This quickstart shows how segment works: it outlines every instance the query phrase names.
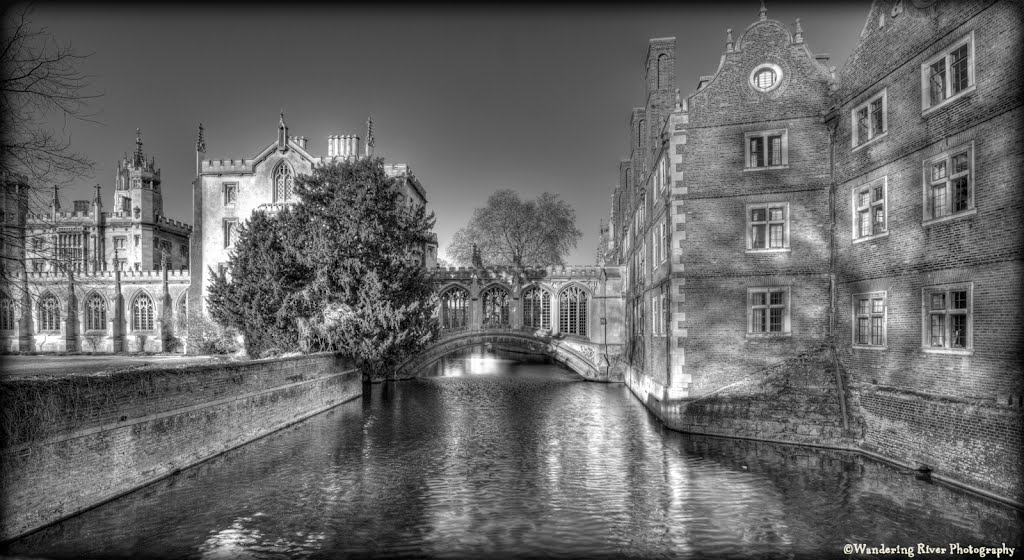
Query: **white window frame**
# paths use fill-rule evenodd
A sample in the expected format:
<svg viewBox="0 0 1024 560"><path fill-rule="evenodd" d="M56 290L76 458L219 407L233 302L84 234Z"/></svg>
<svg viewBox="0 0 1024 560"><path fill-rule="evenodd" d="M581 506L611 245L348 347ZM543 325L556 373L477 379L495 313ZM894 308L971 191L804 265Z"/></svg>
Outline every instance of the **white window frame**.
<svg viewBox="0 0 1024 560"><path fill-rule="evenodd" d="M973 283L968 282L922 287L922 351L929 353L952 354L973 354L973 333L974 329L973 312ZM950 316L966 316L966 333L963 347L951 346L952 333L952 322ZM932 339L932 316L943 315L942 339L940 345L935 345ZM966 308L953 308L952 292L966 292ZM936 309L932 300L932 295L944 294L944 303L942 309Z"/></svg>
<svg viewBox="0 0 1024 560"><path fill-rule="evenodd" d="M670 251L668 244L668 238L667 234L668 228L668 215L666 210L666 214L659 224L659 236L660 234L659 245L661 248L661 263L667 262Z"/></svg>
<svg viewBox="0 0 1024 560"><path fill-rule="evenodd" d="M744 142L743 146L744 154L744 171L753 171L788 168L788 129L778 129L774 130L769 130L744 133ZM776 165L772 165L769 158L769 146L770 142L769 138L778 136L782 136L780 143L781 147L780 163ZM756 161L751 156L751 152L750 148L751 140L757 138L762 138L762 153L764 157L765 166L755 166Z"/></svg>
<svg viewBox="0 0 1024 560"><path fill-rule="evenodd" d="M790 252L791 248L790 240L791 220L790 206L788 202L768 202L764 203L745 204L745 224L746 252L752 253ZM762 248L753 248L753 240L752 229L755 224L752 219L752 210L761 209L765 210L765 221L756 223L765 223L766 247ZM770 225L779 223L779 220L770 220L770 209L783 207L783 247L770 247Z"/></svg>
<svg viewBox="0 0 1024 560"><path fill-rule="evenodd" d="M750 73L748 80L751 87L756 91L764 93L772 91L780 86L783 78L783 73L781 67L778 65L770 63L764 63L755 67ZM766 70L772 70L775 74L775 80L768 88L762 88L757 85L756 78L761 71Z"/></svg>
<svg viewBox="0 0 1024 560"><path fill-rule="evenodd" d="M869 99L851 110L851 129L853 150L855 151L868 144L878 140L886 136L888 128L887 117L888 110L887 103L887 88L883 90ZM858 113L867 108L869 121L868 134L868 138L860 138L858 122ZM881 101L881 131L877 132L873 130L874 121L871 117L871 106L880 99Z"/></svg>
<svg viewBox="0 0 1024 560"><path fill-rule="evenodd" d="M975 71L975 51L974 32L972 32L921 64L921 76L922 114L926 114L945 106L951 102L964 96L974 91L976 86ZM952 81L950 77L950 54L964 46L968 45L968 59L967 63L968 85L956 93L952 93ZM945 98L935 104L931 104L930 87L930 69L932 65L940 60L944 60L946 74L943 85Z"/></svg>
<svg viewBox="0 0 1024 560"><path fill-rule="evenodd" d="M854 188L852 192L851 211L851 232L853 243L859 243L871 239L885 237L889 235L887 175ZM871 220L871 234L861 235L861 215L866 212ZM881 208L883 218L881 231L875 232L875 211L877 207ZM882 197L878 200L874 200L874 191L877 187L882 189ZM866 205L861 204L861 196L864 191L868 193L869 200Z"/></svg>
<svg viewBox="0 0 1024 560"><path fill-rule="evenodd" d="M791 336L791 291L790 286L768 286L747 288L746 310L747 316L746 337L772 337ZM768 321L770 329L770 310L774 309L784 309L782 318L780 331L754 331L754 321L755 309L765 309L768 313ZM771 293L783 293L783 304L771 304ZM755 298L756 294L765 294L765 303L755 305Z"/></svg>
<svg viewBox="0 0 1024 560"><path fill-rule="evenodd" d="M975 199L975 179L974 142L968 142L923 161L922 218L922 224L926 226L936 223L957 219L976 214ZM968 189L967 208L959 211L953 211L954 186L953 181L966 176ZM932 192L934 187L945 182L948 213L936 217L932 206L933 200ZM956 173L953 167L953 157L966 153L968 167L966 172ZM938 179L933 179L933 166L945 161L945 176Z"/></svg>
<svg viewBox="0 0 1024 560"><path fill-rule="evenodd" d="M887 350L887 319L888 305L886 291L853 294L851 298L852 307L851 316L851 343L854 348L874 350ZM860 342L860 336L859 323L861 319L867 319L867 331L868 337L867 342ZM882 319L878 334L879 338L879 344L873 343L874 319ZM867 308L863 310L860 305L860 301L868 301ZM875 303L880 301L880 310Z"/></svg>

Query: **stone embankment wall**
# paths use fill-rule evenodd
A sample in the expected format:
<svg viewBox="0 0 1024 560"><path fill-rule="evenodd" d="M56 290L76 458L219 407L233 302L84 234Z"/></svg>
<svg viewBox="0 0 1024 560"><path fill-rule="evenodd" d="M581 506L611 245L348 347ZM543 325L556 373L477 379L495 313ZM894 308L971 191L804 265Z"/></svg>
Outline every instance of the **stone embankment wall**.
<svg viewBox="0 0 1024 560"><path fill-rule="evenodd" d="M211 364L177 368L136 370L104 376L77 376L58 379L5 381L0 394L2 449L0 540L8 540L82 511L361 395L361 373L330 353L273 360Z"/></svg>

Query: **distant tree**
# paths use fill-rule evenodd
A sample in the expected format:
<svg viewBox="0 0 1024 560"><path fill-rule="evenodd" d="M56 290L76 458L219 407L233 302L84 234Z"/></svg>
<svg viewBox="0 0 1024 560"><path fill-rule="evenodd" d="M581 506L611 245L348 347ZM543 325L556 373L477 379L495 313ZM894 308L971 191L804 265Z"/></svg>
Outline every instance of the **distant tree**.
<svg viewBox="0 0 1024 560"><path fill-rule="evenodd" d="M476 209L468 224L456 232L447 252L448 257L461 266L470 266L472 262L473 246L477 246L485 265L536 267L564 264L564 258L575 247L582 233L575 225L575 210L555 194L543 193L535 200L522 201L514 190L500 190L490 196L485 207Z"/></svg>
<svg viewBox="0 0 1024 560"><path fill-rule="evenodd" d="M300 201L292 208L271 217L257 213L242 230L229 261L231 280L215 273L208 301L214 318L243 332L249 354L255 356L297 350L309 352L334 351L351 357L369 379L384 379L404 358L416 352L436 335L437 325L433 315L436 303L430 278L412 252L422 249L434 224L422 208L411 211L399 202L398 180L386 176L380 158L318 166L311 175L296 177L295 191Z"/></svg>

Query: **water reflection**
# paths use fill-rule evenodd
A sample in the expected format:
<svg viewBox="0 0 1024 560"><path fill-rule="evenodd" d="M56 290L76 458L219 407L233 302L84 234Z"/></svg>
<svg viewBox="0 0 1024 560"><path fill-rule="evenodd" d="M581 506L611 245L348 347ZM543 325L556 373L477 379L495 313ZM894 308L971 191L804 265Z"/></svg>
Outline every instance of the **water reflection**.
<svg viewBox="0 0 1024 560"><path fill-rule="evenodd" d="M60 557L274 558L364 556L510 557L840 557L843 543L913 545L919 542L1020 546L1020 513L940 486L926 484L886 466L850 454L749 441L688 436L665 430L622 386L589 383L555 364L518 364L483 350L467 358L489 358L478 370L465 356L451 359L431 377L369 388L362 398L12 544L7 553Z"/></svg>

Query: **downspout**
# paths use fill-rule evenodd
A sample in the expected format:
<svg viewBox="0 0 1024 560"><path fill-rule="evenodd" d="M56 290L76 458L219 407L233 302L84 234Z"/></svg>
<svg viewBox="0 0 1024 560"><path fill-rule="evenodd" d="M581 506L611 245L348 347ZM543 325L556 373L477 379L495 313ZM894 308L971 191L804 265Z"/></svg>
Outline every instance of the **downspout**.
<svg viewBox="0 0 1024 560"><path fill-rule="evenodd" d="M833 371L839 398L844 433L849 433L849 425L846 398L846 390L840 370L835 340L836 300L836 254L835 245L836 223L836 195L835 162L836 139L838 128L838 116L833 114L831 123L826 123L829 131L830 158L829 163L830 178L829 185L829 210L830 214L829 235L829 292L830 298L829 311L828 344L833 366Z"/></svg>

